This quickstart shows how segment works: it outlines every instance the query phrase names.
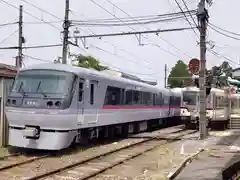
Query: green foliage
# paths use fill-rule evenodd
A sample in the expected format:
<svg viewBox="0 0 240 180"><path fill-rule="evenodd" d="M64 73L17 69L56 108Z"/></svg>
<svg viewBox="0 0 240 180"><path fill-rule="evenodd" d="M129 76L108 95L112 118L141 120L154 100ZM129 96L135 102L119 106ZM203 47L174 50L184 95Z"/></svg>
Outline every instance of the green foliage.
<svg viewBox="0 0 240 180"><path fill-rule="evenodd" d="M183 61L179 60L180 61L177 61L176 65L172 68L168 78L168 83L171 89L172 88L178 87L182 87L186 86L189 81L190 79L191 81L191 75L188 71L188 67Z"/></svg>
<svg viewBox="0 0 240 180"><path fill-rule="evenodd" d="M218 87L228 86L228 80L227 82L228 77L232 77L232 67L230 66L228 62L224 61L220 66L216 66L212 67L212 74L214 78L213 83Z"/></svg>
<svg viewBox="0 0 240 180"><path fill-rule="evenodd" d="M90 69L94 69L98 71L100 71L108 69L108 68L109 67L100 65L100 61L95 58L91 56L78 55L74 55L75 59L73 60L77 62L77 65L76 66Z"/></svg>

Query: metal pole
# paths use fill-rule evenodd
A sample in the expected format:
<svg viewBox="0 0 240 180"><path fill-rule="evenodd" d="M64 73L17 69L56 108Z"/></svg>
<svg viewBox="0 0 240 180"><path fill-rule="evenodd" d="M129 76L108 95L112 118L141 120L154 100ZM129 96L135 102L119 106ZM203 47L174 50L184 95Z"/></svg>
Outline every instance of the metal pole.
<svg viewBox="0 0 240 180"><path fill-rule="evenodd" d="M18 71L22 66L22 53L23 37L23 32L22 28L23 20L23 7L24 6L20 5L19 10L19 42L17 43L19 43L18 47L19 45L18 50L18 56L16 58L16 67Z"/></svg>
<svg viewBox="0 0 240 180"><path fill-rule="evenodd" d="M165 71L164 80L164 86L166 89L167 85L167 64L165 64L164 73Z"/></svg>
<svg viewBox="0 0 240 180"><path fill-rule="evenodd" d="M66 0L65 11L65 17L63 26L64 30L63 35L64 36L63 39L63 43L62 58L62 64L67 64L67 54L68 42L69 24L70 26L69 21L69 0Z"/></svg>
<svg viewBox="0 0 240 180"><path fill-rule="evenodd" d="M206 110L206 94L205 79L206 59L206 22L208 18L208 16L207 12L205 8L205 0L201 0L199 4L198 11L198 18L200 26L200 71L199 75L200 97L200 114L199 123L200 139L202 139L206 138L208 133L207 130Z"/></svg>

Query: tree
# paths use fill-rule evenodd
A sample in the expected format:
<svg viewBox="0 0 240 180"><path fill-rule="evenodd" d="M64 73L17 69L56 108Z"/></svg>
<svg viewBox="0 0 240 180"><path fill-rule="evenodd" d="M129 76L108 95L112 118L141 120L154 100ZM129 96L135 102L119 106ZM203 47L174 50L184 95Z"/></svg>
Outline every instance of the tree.
<svg viewBox="0 0 240 180"><path fill-rule="evenodd" d="M109 67L100 65L100 61L95 58L91 56L86 56L79 54L81 55L72 55L74 58L74 60L72 60L77 62L76 66L77 66L90 69L94 69L98 71L100 71L108 69L108 68Z"/></svg>
<svg viewBox="0 0 240 180"><path fill-rule="evenodd" d="M229 64L229 63L225 61L219 66L213 66L211 70L212 71L212 75L214 78L214 79L213 83L218 87L228 86L228 77L232 77L232 68Z"/></svg>
<svg viewBox="0 0 240 180"><path fill-rule="evenodd" d="M177 61L176 65L172 68L169 76L168 77L168 83L171 89L172 88L178 87L182 87L186 86L189 81L192 81L191 76L191 75L188 71L188 67L183 61L179 60L180 61Z"/></svg>

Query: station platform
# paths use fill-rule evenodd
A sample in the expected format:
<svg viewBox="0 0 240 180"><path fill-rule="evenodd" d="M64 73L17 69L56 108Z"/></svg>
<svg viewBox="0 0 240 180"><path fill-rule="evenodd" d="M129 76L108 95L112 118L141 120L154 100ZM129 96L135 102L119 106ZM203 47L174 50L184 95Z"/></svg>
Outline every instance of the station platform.
<svg viewBox="0 0 240 180"><path fill-rule="evenodd" d="M240 130L235 130L227 135L222 137L217 141L209 147L209 146L187 165L183 168L181 172L173 180L233 180L237 179L237 172L240 176Z"/></svg>

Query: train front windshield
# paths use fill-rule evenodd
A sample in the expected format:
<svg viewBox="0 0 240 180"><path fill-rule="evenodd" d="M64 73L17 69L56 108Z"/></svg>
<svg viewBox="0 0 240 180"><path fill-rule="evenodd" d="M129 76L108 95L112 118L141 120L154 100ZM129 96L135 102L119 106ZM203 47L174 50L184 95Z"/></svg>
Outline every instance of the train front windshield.
<svg viewBox="0 0 240 180"><path fill-rule="evenodd" d="M54 70L28 70L26 71L21 71L18 75L14 83L12 90L12 92L18 93L35 94L41 94L45 96L49 95L54 94L64 95L68 93L70 88L72 87L71 85L73 81L74 75L71 73Z"/></svg>
<svg viewBox="0 0 240 180"><path fill-rule="evenodd" d="M184 91L183 94L183 100L184 104L189 105L196 105L197 96L197 92L191 91Z"/></svg>

